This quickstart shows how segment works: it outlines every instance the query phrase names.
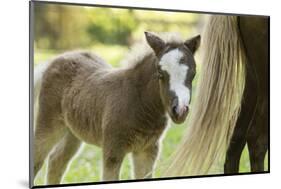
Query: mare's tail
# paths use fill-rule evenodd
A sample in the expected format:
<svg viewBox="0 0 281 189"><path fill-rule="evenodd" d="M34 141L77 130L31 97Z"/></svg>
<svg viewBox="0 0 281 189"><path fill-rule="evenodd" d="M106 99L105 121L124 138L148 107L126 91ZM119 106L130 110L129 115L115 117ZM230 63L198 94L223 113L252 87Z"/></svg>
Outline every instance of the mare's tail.
<svg viewBox="0 0 281 189"><path fill-rule="evenodd" d="M163 175L168 176L177 176L200 175L207 174L216 160L222 158L225 154L236 123L240 108L244 89L245 77L245 67L246 61L245 54L239 31L238 24L236 16L212 16L207 24L203 38L203 49L204 55L202 61L202 69L198 85L197 92L188 123L188 128L185 135L171 160L171 163Z"/></svg>

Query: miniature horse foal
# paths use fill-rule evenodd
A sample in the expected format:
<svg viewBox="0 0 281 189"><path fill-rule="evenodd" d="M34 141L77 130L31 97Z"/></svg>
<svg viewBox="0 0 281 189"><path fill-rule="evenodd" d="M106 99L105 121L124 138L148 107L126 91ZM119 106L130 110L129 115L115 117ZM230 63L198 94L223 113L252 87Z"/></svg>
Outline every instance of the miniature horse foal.
<svg viewBox="0 0 281 189"><path fill-rule="evenodd" d="M103 158L103 180L118 180L121 164L126 154L132 152L135 178L152 177L152 172L159 149L159 139L166 127L168 116L176 123L182 123L188 114L191 92L192 81L195 75L195 65L194 54L200 44L200 35L185 41L169 39L165 40L152 33L145 32L146 40L149 46L138 51L147 51L142 57L134 60L128 68L114 69L97 56L88 52L72 52L61 55L40 69L35 81L35 92L38 91L38 109L34 139L34 176L40 170L45 159L49 154L47 184L59 184L69 162L79 148L82 142L96 145L102 148Z"/></svg>

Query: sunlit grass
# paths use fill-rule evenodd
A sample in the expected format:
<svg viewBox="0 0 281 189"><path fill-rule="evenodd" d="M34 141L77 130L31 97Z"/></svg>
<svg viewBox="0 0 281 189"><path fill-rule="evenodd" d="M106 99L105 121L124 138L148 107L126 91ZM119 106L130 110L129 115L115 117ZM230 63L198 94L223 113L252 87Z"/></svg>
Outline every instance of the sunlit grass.
<svg viewBox="0 0 281 189"><path fill-rule="evenodd" d="M62 183L67 183L90 182L96 182L100 181L101 177L102 159L101 149L92 145L85 144L82 148L80 152L73 159L63 179ZM155 177L161 176L161 172L159 172L167 162L167 161L176 148L183 136L185 127L184 125L173 125L169 129L163 141L162 147L162 151L160 155L157 163L159 170L156 171ZM240 162L240 172L250 172L250 167L248 151L246 146L242 154ZM131 167L129 158L129 154L124 161L122 166L121 173L121 179L125 180L133 178L131 174ZM40 185L44 184L44 180L46 172L46 165L38 176L35 182L36 185ZM224 169L221 167L216 170L215 173L222 174ZM266 155L265 162L265 170L268 170L268 159ZM220 162L220 165L223 165L223 162Z"/></svg>

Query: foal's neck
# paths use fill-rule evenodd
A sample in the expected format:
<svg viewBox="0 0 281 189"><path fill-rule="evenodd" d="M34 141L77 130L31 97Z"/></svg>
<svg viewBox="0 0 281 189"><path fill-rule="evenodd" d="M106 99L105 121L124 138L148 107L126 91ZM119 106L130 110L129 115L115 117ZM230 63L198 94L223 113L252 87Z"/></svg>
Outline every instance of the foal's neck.
<svg viewBox="0 0 281 189"><path fill-rule="evenodd" d="M138 91L138 96L142 110L147 113L149 117L152 116L155 118L165 116L165 112L163 104L161 100L160 94L159 83L158 79L156 76L156 64L157 58L152 54L146 57L140 62L132 68L131 72L131 76L137 91Z"/></svg>

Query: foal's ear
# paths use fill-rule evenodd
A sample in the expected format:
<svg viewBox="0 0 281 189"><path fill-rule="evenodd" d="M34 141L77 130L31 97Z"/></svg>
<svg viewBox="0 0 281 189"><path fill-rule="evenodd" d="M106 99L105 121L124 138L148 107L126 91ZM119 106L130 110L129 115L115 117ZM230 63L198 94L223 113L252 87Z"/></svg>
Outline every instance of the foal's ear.
<svg viewBox="0 0 281 189"><path fill-rule="evenodd" d="M157 56L159 54L161 50L163 50L165 46L165 42L160 38L154 34L153 34L149 32L144 32L145 34L146 39L149 45L154 51Z"/></svg>
<svg viewBox="0 0 281 189"><path fill-rule="evenodd" d="M189 39L184 42L184 45L190 49L192 53L196 53L194 52L199 48L201 40L201 36L199 35L198 35L194 37Z"/></svg>

